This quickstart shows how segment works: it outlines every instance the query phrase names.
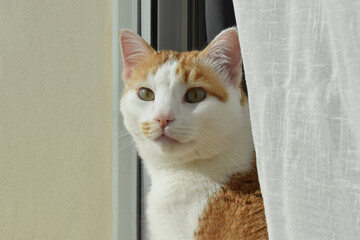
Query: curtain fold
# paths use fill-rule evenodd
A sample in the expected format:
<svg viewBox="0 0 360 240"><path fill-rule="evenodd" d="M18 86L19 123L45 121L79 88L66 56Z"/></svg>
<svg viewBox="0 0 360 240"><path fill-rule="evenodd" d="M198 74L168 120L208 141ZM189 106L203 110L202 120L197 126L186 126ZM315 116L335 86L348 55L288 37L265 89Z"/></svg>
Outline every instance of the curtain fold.
<svg viewBox="0 0 360 240"><path fill-rule="evenodd" d="M310 0L297 1L293 0L234 0L234 6L247 81L252 125L257 158L259 177L263 195L270 239L280 240L305 239L327 240L332 239L359 239L360 233L360 1Z"/></svg>

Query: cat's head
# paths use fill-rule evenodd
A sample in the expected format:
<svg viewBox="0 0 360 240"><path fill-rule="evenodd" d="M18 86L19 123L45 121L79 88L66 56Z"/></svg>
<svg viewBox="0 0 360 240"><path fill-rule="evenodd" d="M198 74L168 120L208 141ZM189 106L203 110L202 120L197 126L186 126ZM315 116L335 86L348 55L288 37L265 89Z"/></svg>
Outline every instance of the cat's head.
<svg viewBox="0 0 360 240"><path fill-rule="evenodd" d="M233 27L222 32L202 51L195 51L180 53L172 51L155 52L142 38L128 30L120 32L120 41L124 64L123 77L125 88L120 105L126 127L133 137L142 158L146 160L151 158L164 159L168 161L191 161L197 159L207 159L223 152L228 148L236 146L242 138L252 140L251 136L246 94L241 90L242 61L237 31Z"/></svg>

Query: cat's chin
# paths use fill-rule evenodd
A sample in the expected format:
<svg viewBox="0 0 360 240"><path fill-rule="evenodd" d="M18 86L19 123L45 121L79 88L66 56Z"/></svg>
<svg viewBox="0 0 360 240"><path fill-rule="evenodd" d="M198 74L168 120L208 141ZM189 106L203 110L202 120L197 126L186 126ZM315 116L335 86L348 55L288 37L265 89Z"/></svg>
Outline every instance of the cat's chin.
<svg viewBox="0 0 360 240"><path fill-rule="evenodd" d="M189 142L182 142L176 139L165 134L160 135L160 136L153 140L155 144L157 144L161 149L164 153L169 154L175 154L175 155L184 153L184 148L187 148L190 143L191 145L191 141Z"/></svg>
<svg viewBox="0 0 360 240"><path fill-rule="evenodd" d="M171 145L176 145L181 144L180 142L175 139L168 136L164 134L160 135L157 139L156 137L155 142L159 142L157 143L168 146Z"/></svg>

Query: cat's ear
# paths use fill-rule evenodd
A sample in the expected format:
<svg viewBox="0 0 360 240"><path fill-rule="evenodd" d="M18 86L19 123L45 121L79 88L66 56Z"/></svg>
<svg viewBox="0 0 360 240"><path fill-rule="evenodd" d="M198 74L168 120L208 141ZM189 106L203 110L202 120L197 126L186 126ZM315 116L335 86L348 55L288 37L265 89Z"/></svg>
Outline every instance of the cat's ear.
<svg viewBox="0 0 360 240"><path fill-rule="evenodd" d="M241 77L242 73L242 60L238 34L236 27L232 27L222 31L221 33L217 35L213 41L202 51L200 55L204 57L208 63L209 61L217 72L226 76L229 81L229 83L235 87L239 87Z"/></svg>
<svg viewBox="0 0 360 240"><path fill-rule="evenodd" d="M125 83L128 83L131 78L134 69L137 65L148 57L152 53L156 51L148 45L141 37L134 33L128 30L123 30L119 32L120 46L124 65L123 66L123 79Z"/></svg>

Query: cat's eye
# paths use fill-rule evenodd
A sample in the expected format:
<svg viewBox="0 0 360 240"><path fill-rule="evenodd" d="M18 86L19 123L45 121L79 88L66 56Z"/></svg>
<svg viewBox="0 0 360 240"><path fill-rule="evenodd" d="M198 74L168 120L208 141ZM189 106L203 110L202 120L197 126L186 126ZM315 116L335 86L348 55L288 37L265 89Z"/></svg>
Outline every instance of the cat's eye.
<svg viewBox="0 0 360 240"><path fill-rule="evenodd" d="M184 100L187 102L192 103L196 103L201 101L206 97L206 93L204 89L199 87L195 87L190 89L186 92Z"/></svg>
<svg viewBox="0 0 360 240"><path fill-rule="evenodd" d="M153 101L155 99L155 95L153 91L150 89L146 88L142 87L144 88L140 88L138 94L140 98L141 99L145 101Z"/></svg>

